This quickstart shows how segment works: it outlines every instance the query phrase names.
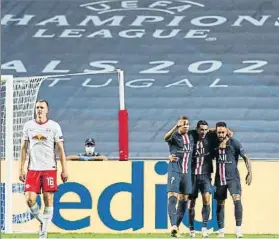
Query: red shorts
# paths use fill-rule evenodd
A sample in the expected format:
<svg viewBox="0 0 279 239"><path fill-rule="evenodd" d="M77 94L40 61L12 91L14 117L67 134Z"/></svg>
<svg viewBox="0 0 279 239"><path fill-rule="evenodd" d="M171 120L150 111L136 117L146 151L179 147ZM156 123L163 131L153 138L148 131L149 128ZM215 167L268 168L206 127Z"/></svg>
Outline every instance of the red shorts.
<svg viewBox="0 0 279 239"><path fill-rule="evenodd" d="M57 171L55 170L42 171L28 170L26 177L25 184L25 190L23 191L37 192L35 193L39 194L42 192L53 192L57 191Z"/></svg>

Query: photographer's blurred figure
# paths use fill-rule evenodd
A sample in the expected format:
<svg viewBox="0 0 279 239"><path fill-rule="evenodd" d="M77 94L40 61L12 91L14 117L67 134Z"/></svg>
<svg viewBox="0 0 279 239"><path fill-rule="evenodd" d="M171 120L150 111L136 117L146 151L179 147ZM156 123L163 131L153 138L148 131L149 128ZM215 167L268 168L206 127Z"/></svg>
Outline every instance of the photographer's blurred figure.
<svg viewBox="0 0 279 239"><path fill-rule="evenodd" d="M106 156L102 155L99 153L95 151L95 140L92 138L87 138L85 142L85 152L77 155L71 155L67 156L67 160L73 160L90 161L101 161L108 160L108 158Z"/></svg>

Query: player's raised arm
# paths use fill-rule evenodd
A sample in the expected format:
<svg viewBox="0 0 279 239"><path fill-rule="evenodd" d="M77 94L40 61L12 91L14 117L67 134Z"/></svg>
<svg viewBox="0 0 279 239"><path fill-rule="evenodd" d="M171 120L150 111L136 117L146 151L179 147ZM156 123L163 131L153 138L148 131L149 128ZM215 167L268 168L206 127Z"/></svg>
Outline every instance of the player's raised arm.
<svg viewBox="0 0 279 239"><path fill-rule="evenodd" d="M167 143L171 138L173 134L174 134L177 129L177 123L175 126L164 135L164 139Z"/></svg>
<svg viewBox="0 0 279 239"><path fill-rule="evenodd" d="M172 136L176 131L179 127L183 125L185 120L183 119L179 119L175 126L165 134L164 139L167 143L172 137Z"/></svg>

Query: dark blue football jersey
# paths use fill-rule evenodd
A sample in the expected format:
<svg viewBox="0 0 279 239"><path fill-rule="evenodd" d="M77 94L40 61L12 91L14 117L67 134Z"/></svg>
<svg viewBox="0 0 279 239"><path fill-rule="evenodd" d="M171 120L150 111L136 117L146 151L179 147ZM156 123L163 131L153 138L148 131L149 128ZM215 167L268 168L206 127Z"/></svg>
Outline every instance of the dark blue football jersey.
<svg viewBox="0 0 279 239"><path fill-rule="evenodd" d="M198 134L196 130L192 130L189 132L193 135L194 139L194 144L192 160L192 174L198 175L203 174L209 174L213 172L213 165L214 151L213 151L216 144L217 138L217 136L215 132L208 132L205 137L204 139L200 140Z"/></svg>
<svg viewBox="0 0 279 239"><path fill-rule="evenodd" d="M194 139L192 135L193 134L187 134L181 135L180 133L176 132L172 135L172 136L168 142L170 154L175 154L177 158L178 159L174 162L169 162L169 171L183 173L188 174L186 173L191 173L191 166L193 149L194 143Z"/></svg>
<svg viewBox="0 0 279 239"><path fill-rule="evenodd" d="M226 149L220 149L217 147L215 148L216 166L216 179L221 181L221 185L227 184L226 183L226 181L232 179L238 179L239 177L238 164L239 156L243 156L245 155L245 151L241 143L237 140L233 138L231 138L227 143Z"/></svg>

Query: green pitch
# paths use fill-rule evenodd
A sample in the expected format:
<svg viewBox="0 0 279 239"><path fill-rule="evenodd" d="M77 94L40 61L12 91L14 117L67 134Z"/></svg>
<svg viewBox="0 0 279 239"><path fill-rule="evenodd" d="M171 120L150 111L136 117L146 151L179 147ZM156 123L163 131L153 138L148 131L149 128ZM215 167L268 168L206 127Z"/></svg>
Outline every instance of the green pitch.
<svg viewBox="0 0 279 239"><path fill-rule="evenodd" d="M67 233L63 234L53 233L49 233L47 238L170 238L169 234L164 233L160 234L136 234L132 233L128 234L94 234L86 233L88 234L80 233ZM1 237L4 238L38 238L38 234L2 234ZM272 235L264 234L254 235L250 235L246 234L248 235L244 235L244 238L279 238L279 235ZM235 238L235 234L229 234L225 236L227 237L225 238ZM211 238L216 238L218 234L212 234L208 237ZM181 234L183 235L179 238L187 238L189 234ZM197 234L195 238L201 238L201 235Z"/></svg>

